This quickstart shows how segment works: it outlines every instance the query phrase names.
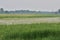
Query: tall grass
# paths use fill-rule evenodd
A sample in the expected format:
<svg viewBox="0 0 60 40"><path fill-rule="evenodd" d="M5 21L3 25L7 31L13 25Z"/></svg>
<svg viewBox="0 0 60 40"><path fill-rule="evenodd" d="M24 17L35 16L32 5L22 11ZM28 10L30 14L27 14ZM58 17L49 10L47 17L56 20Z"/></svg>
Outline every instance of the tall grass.
<svg viewBox="0 0 60 40"><path fill-rule="evenodd" d="M60 23L41 23L39 24L19 24L5 25L0 25L0 40L60 40Z"/></svg>

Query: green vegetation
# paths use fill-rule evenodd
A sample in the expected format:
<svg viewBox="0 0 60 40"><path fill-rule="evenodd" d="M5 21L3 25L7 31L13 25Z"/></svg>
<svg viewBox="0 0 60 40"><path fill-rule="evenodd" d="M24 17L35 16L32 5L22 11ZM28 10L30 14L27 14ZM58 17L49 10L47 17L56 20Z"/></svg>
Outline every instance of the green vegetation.
<svg viewBox="0 0 60 40"><path fill-rule="evenodd" d="M0 40L60 40L60 23L41 23L39 24L19 24L5 25L0 25Z"/></svg>
<svg viewBox="0 0 60 40"><path fill-rule="evenodd" d="M60 14L0 14L0 18L34 18L45 17L60 17Z"/></svg>

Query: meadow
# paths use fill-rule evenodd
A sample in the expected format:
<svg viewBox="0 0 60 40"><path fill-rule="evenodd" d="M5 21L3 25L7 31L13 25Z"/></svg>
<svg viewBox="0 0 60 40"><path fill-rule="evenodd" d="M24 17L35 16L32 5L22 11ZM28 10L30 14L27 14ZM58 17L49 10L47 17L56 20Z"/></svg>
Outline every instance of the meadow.
<svg viewBox="0 0 60 40"><path fill-rule="evenodd" d="M41 24L35 23L37 24L18 24L6 25L2 25L1 23L0 28L0 40L60 40L60 23L39 23Z"/></svg>
<svg viewBox="0 0 60 40"><path fill-rule="evenodd" d="M0 40L60 40L60 23L59 23L60 21L58 21L55 19L56 17L60 17L60 14L0 14ZM41 18L42 19L43 18L43 20L41 20L42 21L44 22L43 20L45 19L46 22L45 23L34 23L34 22L40 22L40 21L38 21L38 19L34 19L34 18ZM30 22L30 21L33 22L33 23L30 24L18 24L18 22L21 23L21 20L22 20L22 22L26 23L25 22ZM52 18L53 19L52 21L54 21L53 23L50 21L51 17L54 17ZM9 24L9 22L11 22L12 19L12 22L13 22L12 24ZM52 23L47 23L48 20ZM26 21L24 22L24 20L27 20L28 17L28 21ZM48 17L48 20L44 18ZM57 21L57 23L54 23L55 21ZM56 19L60 20L59 18ZM15 20L14 18L16 18ZM33 21L32 19L34 19ZM16 22L18 20L18 22ZM6 23L4 23L5 21ZM13 23L15 23L14 25ZM24 18L26 18L24 19ZM34 21L34 20L36 20ZM6 24L6 23L8 23ZM31 18L32 18L32 19ZM50 18L50 19L49 19ZM19 19L19 20L18 20ZM40 19L39 19L40 20ZM47 20L47 21L46 21ZM55 20L55 21L54 21ZM3 23L3 24L2 23ZM17 23L17 24L16 24ZM9 24L9 25L8 25Z"/></svg>
<svg viewBox="0 0 60 40"><path fill-rule="evenodd" d="M60 14L39 14L35 13L37 14L0 14L0 19L3 18L35 18L46 17L60 17Z"/></svg>

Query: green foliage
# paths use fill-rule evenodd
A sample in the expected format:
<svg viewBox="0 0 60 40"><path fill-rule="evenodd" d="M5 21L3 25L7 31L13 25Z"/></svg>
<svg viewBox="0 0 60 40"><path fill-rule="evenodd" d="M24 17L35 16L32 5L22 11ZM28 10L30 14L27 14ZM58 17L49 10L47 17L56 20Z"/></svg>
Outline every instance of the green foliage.
<svg viewBox="0 0 60 40"><path fill-rule="evenodd" d="M0 14L0 18L35 18L46 17L60 17L60 14Z"/></svg>
<svg viewBox="0 0 60 40"><path fill-rule="evenodd" d="M19 24L5 25L0 25L0 40L60 40L60 23L41 23L39 24Z"/></svg>

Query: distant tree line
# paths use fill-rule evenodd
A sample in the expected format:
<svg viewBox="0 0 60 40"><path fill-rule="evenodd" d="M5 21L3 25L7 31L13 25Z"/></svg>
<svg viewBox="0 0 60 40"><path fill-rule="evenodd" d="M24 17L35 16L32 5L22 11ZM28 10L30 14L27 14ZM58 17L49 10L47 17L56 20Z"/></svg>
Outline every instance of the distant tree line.
<svg viewBox="0 0 60 40"><path fill-rule="evenodd" d="M3 8L0 8L0 13L40 13L40 11L36 11L24 10L20 10L10 11L6 10L5 12Z"/></svg>
<svg viewBox="0 0 60 40"><path fill-rule="evenodd" d="M46 12L36 11L24 10L20 10L10 11L6 10L5 12L3 8L0 8L0 13L57 13L55 14L60 13L60 9L59 8L57 12Z"/></svg>

